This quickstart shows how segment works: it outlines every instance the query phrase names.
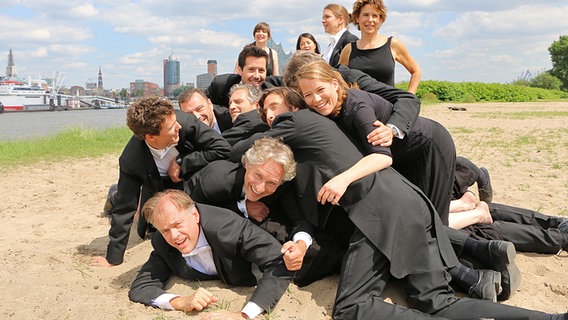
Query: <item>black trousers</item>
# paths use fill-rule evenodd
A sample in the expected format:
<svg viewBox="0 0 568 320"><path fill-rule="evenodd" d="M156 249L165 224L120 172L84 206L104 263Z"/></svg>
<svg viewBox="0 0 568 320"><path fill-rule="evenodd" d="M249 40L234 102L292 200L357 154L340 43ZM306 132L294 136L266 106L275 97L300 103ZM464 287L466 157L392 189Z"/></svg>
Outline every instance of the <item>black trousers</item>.
<svg viewBox="0 0 568 320"><path fill-rule="evenodd" d="M443 265L434 232L431 226L433 217L425 210L421 210L424 214L425 226L424 230L430 237L426 248L416 248L410 242L405 250L428 250L430 259L423 264L431 271L415 274L411 274L403 278L407 286L410 308L403 307L385 302L380 296L383 292L390 277L390 264L387 258L356 228L350 240L349 247L343 261L340 279L333 311L333 319L402 319L406 320L419 319L463 319L492 318L498 320L540 320L563 319L563 316L548 315L542 312L504 305L485 300L472 299L466 298L461 299L455 296L449 284L450 278ZM438 236L442 237L446 236L443 229Z"/></svg>
<svg viewBox="0 0 568 320"><path fill-rule="evenodd" d="M313 243L307 250L302 267L296 274L293 281L297 286L302 287L333 274L339 274L341 269L341 265L349 244L349 240L353 232L354 228L353 224L343 209L335 205L325 225L323 228L315 228Z"/></svg>
<svg viewBox="0 0 568 320"><path fill-rule="evenodd" d="M406 139L411 139L423 144L420 148L421 152L411 151L416 147L411 145L404 147L409 150L399 152L407 152L407 156L401 159L394 157L392 167L407 179L422 190L432 203L436 209L443 224L448 226L449 206L452 196L452 192L455 180L456 158L456 152L454 142L447 129L437 122L433 122L434 132L430 139L421 136L417 133L411 132Z"/></svg>
<svg viewBox="0 0 568 320"><path fill-rule="evenodd" d="M568 241L562 234L558 228L558 224L562 221L562 218L552 216L548 216L532 210L494 203L488 203L489 207L494 223L487 225L473 225L463 229L462 230L475 238L480 239L507 240L514 244L517 251L550 254L555 254L562 248L568 247Z"/></svg>

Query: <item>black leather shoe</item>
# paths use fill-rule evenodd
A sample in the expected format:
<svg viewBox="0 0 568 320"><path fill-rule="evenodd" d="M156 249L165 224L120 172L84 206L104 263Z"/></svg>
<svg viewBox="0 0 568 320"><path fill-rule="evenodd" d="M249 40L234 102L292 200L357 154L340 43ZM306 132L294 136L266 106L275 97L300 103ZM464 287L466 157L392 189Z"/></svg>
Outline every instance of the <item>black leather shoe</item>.
<svg viewBox="0 0 568 320"><path fill-rule="evenodd" d="M480 170L483 175L483 176L477 178L478 186L478 190L480 201L483 201L488 203L492 202L493 192L490 179L489 173L487 169L483 167L480 167Z"/></svg>
<svg viewBox="0 0 568 320"><path fill-rule="evenodd" d="M101 214L102 217L106 217L110 218L111 216L111 212L114 206L115 199L117 191L117 184L112 184L109 188L107 195L107 198L104 206L103 211Z"/></svg>
<svg viewBox="0 0 568 320"><path fill-rule="evenodd" d="M479 269L479 280L475 285L471 286L468 293L470 297L479 299L488 300L495 302L497 301L497 297L501 283L501 273L491 270Z"/></svg>
<svg viewBox="0 0 568 320"><path fill-rule="evenodd" d="M514 246L511 242L498 240L490 240L489 245L489 260L492 269L501 273L501 292L497 298L500 302L506 300L514 294L520 285L521 279L521 274L515 262L516 252Z"/></svg>
<svg viewBox="0 0 568 320"><path fill-rule="evenodd" d="M562 250L567 251L568 251L568 219L565 218L561 218L561 222L558 224L558 228L564 238L564 245L562 246Z"/></svg>

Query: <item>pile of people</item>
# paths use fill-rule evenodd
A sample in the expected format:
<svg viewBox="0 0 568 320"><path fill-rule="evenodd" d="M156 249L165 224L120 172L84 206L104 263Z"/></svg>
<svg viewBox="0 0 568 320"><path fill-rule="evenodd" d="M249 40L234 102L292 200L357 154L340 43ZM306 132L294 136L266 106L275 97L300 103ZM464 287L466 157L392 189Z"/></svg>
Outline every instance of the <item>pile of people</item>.
<svg viewBox="0 0 568 320"><path fill-rule="evenodd" d="M568 220L519 208L493 203L489 172L463 157L457 157L452 137L439 122L419 116L420 100L414 95L420 78L420 69L399 40L377 34L387 15L382 0L357 0L353 7L353 23L362 31L360 40L346 30L351 18L344 7L333 4L323 8L322 25L334 37L327 49L319 55L319 46L311 34L301 34L296 52L280 77L275 63L269 77L271 54L261 46L271 36L268 25L262 22L254 28L255 41L240 52L235 73L216 76L207 90L191 89L179 95L179 111L170 102L154 97L143 98L127 109L127 124L134 134L119 159L120 175L116 186L111 187L105 209L111 222L107 255L93 258L93 265L109 267L123 263L130 230L137 216L137 232L141 238L151 238L153 251L133 282L129 294L130 300L168 310L199 311L217 301L217 297L202 287L188 297L164 291L164 286L171 275L191 280L219 279L231 286L257 286L248 303L236 314L222 309L207 313L211 319L251 319L273 309L291 282L303 287L332 274L340 275L333 311L333 319L568 319L568 314L550 314L496 303L509 298L518 289L521 279L515 260L516 250L551 253L568 248ZM405 280L409 307L387 303L380 297L391 278ZM393 87L394 61L400 61L412 75L408 92ZM477 183L481 200L468 190ZM257 278L250 267L256 265L262 274ZM464 292L469 298L456 298L454 291Z"/></svg>

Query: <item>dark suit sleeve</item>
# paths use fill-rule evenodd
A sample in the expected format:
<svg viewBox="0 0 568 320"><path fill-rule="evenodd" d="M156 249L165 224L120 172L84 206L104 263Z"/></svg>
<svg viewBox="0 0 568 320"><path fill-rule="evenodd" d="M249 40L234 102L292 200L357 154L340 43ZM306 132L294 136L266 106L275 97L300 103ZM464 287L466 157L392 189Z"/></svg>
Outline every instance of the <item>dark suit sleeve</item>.
<svg viewBox="0 0 568 320"><path fill-rule="evenodd" d="M272 311L288 287L292 278L295 273L287 270L279 250L281 246L275 238L249 221L245 219L239 241L239 254L246 260L257 265L262 273L262 277L258 282L257 287L252 295L250 301L255 303L266 311Z"/></svg>
<svg viewBox="0 0 568 320"><path fill-rule="evenodd" d="M287 288L292 278L295 273L287 270L280 252L281 245L275 238L247 219L231 214L227 214L225 209L205 205L197 203L197 207L201 217L201 226L216 258L216 265L221 279L226 283L233 285L254 285L254 279L250 267L251 263L257 264L262 273L262 278L258 281L257 286L250 300L267 311L272 310Z"/></svg>
<svg viewBox="0 0 568 320"><path fill-rule="evenodd" d="M285 183L279 187L281 194L279 198L279 202L282 206L285 213L289 219L291 223L292 228L290 234L293 238L293 235L299 232L305 232L314 238L313 227L305 218L300 208L300 206L295 185L292 181L290 181Z"/></svg>
<svg viewBox="0 0 568 320"><path fill-rule="evenodd" d="M131 301L138 302L148 305L155 299L166 292L164 288L168 280L173 273L170 267L162 255L163 254L167 255L168 250L172 249L162 237L158 234L154 234L152 238L152 246L155 250L150 253L150 258L144 264L138 273L138 274L130 286L130 290L127 294Z"/></svg>
<svg viewBox="0 0 568 320"><path fill-rule="evenodd" d="M263 86L266 90L266 88L277 87L281 87L285 86L282 76L268 76L270 77L266 77L265 82Z"/></svg>
<svg viewBox="0 0 568 320"><path fill-rule="evenodd" d="M150 255L149 259L142 267L132 284L129 293L129 299L134 302L138 302L147 305L151 305L151 301L155 299L166 292L164 289L165 285L169 278L172 272L164 260L160 256L154 249Z"/></svg>
<svg viewBox="0 0 568 320"><path fill-rule="evenodd" d="M133 159L137 155L141 155L135 151L138 140L133 136L128 144L119 159L119 176L117 192L115 204L111 212L111 225L109 231L109 243L107 247L106 260L113 265L121 264L123 261L135 213L137 209L140 195L140 189L143 184L143 180L137 172L145 169L136 167L145 161L142 159Z"/></svg>
<svg viewBox="0 0 568 320"><path fill-rule="evenodd" d="M188 182L186 191L195 202L205 204L226 208L240 215L242 215L238 208L233 189L235 182L235 177L238 166L234 163L228 161L220 160L210 164L193 175Z"/></svg>
<svg viewBox="0 0 568 320"><path fill-rule="evenodd" d="M360 89L369 92L376 94L393 104L392 113L388 123L395 125L399 129L408 134L414 125L419 115L421 102L415 95L409 92L392 87L378 81L359 70L351 69L341 65L337 69L343 77L347 83L357 83Z"/></svg>
<svg viewBox="0 0 568 320"><path fill-rule="evenodd" d="M222 133L223 138L228 142L231 146L244 139L248 138L254 134L259 132L263 132L269 129L269 126L261 120L258 114L258 110L253 110L242 114L237 117L235 121L233 126Z"/></svg>
<svg viewBox="0 0 568 320"><path fill-rule="evenodd" d="M227 106L228 96L227 98L228 91L225 90L225 85L228 78L228 74L222 74L224 75L219 75L214 78L209 86L205 91L205 93L209 98L213 104L226 107Z"/></svg>
<svg viewBox="0 0 568 320"><path fill-rule="evenodd" d="M231 147L230 156L230 160L234 162L240 162L242 156L250 147L258 139L265 136L276 137L282 137L286 144L290 145L297 136L293 133L296 131L293 112L288 112L278 116L273 123L273 127L269 130L261 133L257 133L245 140L240 141ZM278 122L279 124L276 128L275 124Z"/></svg>
<svg viewBox="0 0 568 320"><path fill-rule="evenodd" d="M209 98L213 104L225 107L228 107L229 97L228 95L229 91L234 84L241 82L241 77L237 74L227 73L229 74L224 74L218 75L213 79L209 87L205 91L205 93Z"/></svg>
<svg viewBox="0 0 568 320"><path fill-rule="evenodd" d="M217 132L200 121L194 115L181 112L177 112L177 119L183 128L180 131L180 140L178 144L178 149L180 153L181 163L181 173L183 178L187 179L194 173L208 164L216 160L227 159L230 151L230 146L226 140Z"/></svg>
<svg viewBox="0 0 568 320"><path fill-rule="evenodd" d="M377 95L373 95L359 90L350 90L348 98L343 107L343 113L341 117L341 123L349 134L354 135L355 143L363 147L364 154L378 153L376 154L384 154L393 157L389 147L378 146L374 146L367 141L367 135L376 128L373 124L376 119L382 122L386 122L390 116L392 105L388 102Z"/></svg>

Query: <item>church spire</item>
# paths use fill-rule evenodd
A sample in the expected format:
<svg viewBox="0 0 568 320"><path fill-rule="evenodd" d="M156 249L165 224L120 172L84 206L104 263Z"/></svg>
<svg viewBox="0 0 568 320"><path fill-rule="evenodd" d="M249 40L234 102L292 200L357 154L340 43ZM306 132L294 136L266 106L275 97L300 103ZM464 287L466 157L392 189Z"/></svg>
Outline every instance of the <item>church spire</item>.
<svg viewBox="0 0 568 320"><path fill-rule="evenodd" d="M103 81L101 68L99 65L98 80L98 88L99 90L103 90Z"/></svg>
<svg viewBox="0 0 568 320"><path fill-rule="evenodd" d="M8 78L15 77L17 76L16 72L16 68L14 63L12 49L10 49L8 59L8 64L6 70L6 77Z"/></svg>

